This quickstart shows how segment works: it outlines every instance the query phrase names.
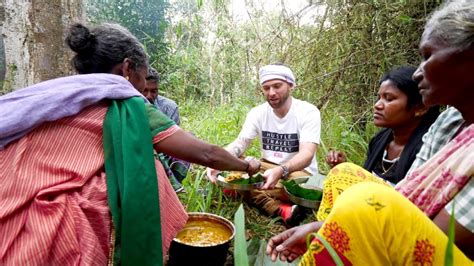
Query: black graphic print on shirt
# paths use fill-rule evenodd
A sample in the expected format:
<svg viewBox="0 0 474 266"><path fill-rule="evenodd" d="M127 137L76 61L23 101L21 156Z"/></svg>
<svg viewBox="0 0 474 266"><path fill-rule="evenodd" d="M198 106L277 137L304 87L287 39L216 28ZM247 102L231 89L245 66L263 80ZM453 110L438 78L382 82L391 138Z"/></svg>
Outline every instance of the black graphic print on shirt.
<svg viewBox="0 0 474 266"><path fill-rule="evenodd" d="M293 153L299 151L299 142L297 133L284 134L280 134L272 132L266 131L262 131L262 145L264 150L276 151L278 152Z"/></svg>

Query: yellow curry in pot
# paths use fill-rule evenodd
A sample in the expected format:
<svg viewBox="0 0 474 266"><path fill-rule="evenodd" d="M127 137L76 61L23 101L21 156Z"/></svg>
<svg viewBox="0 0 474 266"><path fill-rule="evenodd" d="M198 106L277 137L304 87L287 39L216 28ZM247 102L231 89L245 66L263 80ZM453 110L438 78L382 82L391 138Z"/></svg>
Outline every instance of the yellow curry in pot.
<svg viewBox="0 0 474 266"><path fill-rule="evenodd" d="M188 221L184 228L179 232L176 238L181 242L193 246L206 246L213 245L225 242L230 238L232 234L230 229L226 226L220 223L209 220L192 220Z"/></svg>

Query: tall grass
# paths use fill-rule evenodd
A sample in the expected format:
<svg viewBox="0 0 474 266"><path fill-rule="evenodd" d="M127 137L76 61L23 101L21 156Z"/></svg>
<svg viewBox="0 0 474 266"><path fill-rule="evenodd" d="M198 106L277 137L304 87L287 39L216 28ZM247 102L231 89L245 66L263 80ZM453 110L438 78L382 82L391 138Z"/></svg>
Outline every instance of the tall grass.
<svg viewBox="0 0 474 266"><path fill-rule="evenodd" d="M240 98L231 103L217 105L213 105L209 103L193 101L194 102L186 102L180 106L180 111L182 119L182 127L186 130L191 132L201 139L217 145L224 146L233 141L238 135L245 120L246 115L252 107L263 102L263 98L256 101L253 99ZM364 130L357 127L358 122L352 122L349 114L340 111L341 108L334 108L328 107L321 111L322 126L321 131L321 142L318 148L317 157L320 170L323 173L328 171L325 161L325 156L330 149L335 149L345 151L349 160L359 165L363 163L365 159L367 147L367 143L377 130L370 121ZM251 156L260 157L259 141L255 140L245 154ZM366 116L370 117L373 113L368 109Z"/></svg>
<svg viewBox="0 0 474 266"><path fill-rule="evenodd" d="M207 181L205 167L194 165L183 183L186 193L179 193L180 200L189 212L207 212L216 214L232 220L239 206L243 203L245 214L246 237L256 239L266 239L285 230L280 217L269 217L255 208L246 204L241 196L231 197L224 194L221 188ZM231 103L215 105L206 102L191 101L180 104L181 121L183 129L191 132L199 138L211 143L224 146L230 143L238 136L247 113L254 106L263 102L263 98L254 99L242 97ZM356 126L357 122L351 122L342 106L333 107L329 106L321 110L322 123L321 136L321 142L318 149L317 156L320 172L327 172L328 168L325 162L325 157L329 149L345 150L349 160L358 164L362 164L365 158L368 141L376 130L372 123L368 123L367 129L360 129ZM258 141L254 141L245 155L260 157L260 150ZM308 222L313 220L314 215L310 215L304 222ZM229 252L228 261L232 261L232 247ZM366 117L371 116L372 112L368 111Z"/></svg>
<svg viewBox="0 0 474 266"><path fill-rule="evenodd" d="M222 146L227 145L237 137L245 120L247 112L255 105L263 102L263 98L257 99L239 98L232 103L216 105L204 102L186 102L180 105L180 110L182 125L184 129L193 133L199 138L211 143ZM335 108L328 108L321 111L322 122L321 139L317 154L320 171L324 173L329 170L325 162L325 157L329 149L337 149L346 151L349 160L361 165L365 159L368 140L375 133L375 128L370 122L365 130L358 129L352 121L347 118L341 107ZM194 165L183 184L187 193L180 194L180 199L189 211L211 212L231 219L239 206L243 201L241 197L234 198L224 195L219 187L209 182L205 176L205 167ZM246 215L246 227L251 234L262 239L268 239L271 235L284 229L278 218L267 217L255 209L244 204ZM254 141L245 155L260 157L259 141ZM369 111L367 116L372 115Z"/></svg>
<svg viewBox="0 0 474 266"><path fill-rule="evenodd" d="M255 100L243 98L240 98L230 103L218 105L213 105L209 103L194 101L186 102L182 105L180 105L180 114L182 118L182 127L186 130L193 133L198 137L204 140L217 145L224 146L230 143L237 137L244 122L248 111L255 105ZM258 156L259 152L258 143L255 141L251 147L247 150L247 155L254 156Z"/></svg>
<svg viewBox="0 0 474 266"><path fill-rule="evenodd" d="M322 123L321 140L317 154L317 159L320 172L324 174L328 172L329 168L325 161L326 154L331 150L339 150L345 152L349 161L362 165L365 160L369 140L375 133L378 129L370 122L367 124L365 129L359 129L356 122L352 122L348 115L336 109L326 109L322 111L321 117ZM367 116L372 115L372 112L367 112Z"/></svg>

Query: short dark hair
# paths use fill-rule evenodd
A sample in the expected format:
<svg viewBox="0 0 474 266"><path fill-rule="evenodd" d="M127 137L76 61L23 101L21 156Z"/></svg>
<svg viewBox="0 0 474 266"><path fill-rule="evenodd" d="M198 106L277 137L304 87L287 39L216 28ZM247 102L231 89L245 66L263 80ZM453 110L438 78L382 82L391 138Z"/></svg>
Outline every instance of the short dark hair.
<svg viewBox="0 0 474 266"><path fill-rule="evenodd" d="M418 82L412 79L413 74L416 70L416 68L412 66L400 66L402 67L395 68L385 73L380 80L379 85L384 81L389 80L402 92L407 95L408 101L407 107L410 108L418 104L422 103L422 97L419 91L418 86Z"/></svg>
<svg viewBox="0 0 474 266"><path fill-rule="evenodd" d="M407 104L407 108L409 109L415 106L415 105L422 104L422 97L419 92L418 85L419 82L414 80L412 77L417 68L410 66L401 66L393 69L384 74L379 83L381 83L388 80L394 84L399 90L406 94L408 99ZM429 108L427 112L424 115L423 119L427 121L434 121L439 114L439 106L436 105Z"/></svg>
<svg viewBox="0 0 474 266"><path fill-rule="evenodd" d="M160 76L158 72L154 68L150 67L148 69L148 73L146 78L147 82L148 80L152 80L158 82L160 81Z"/></svg>
<svg viewBox="0 0 474 266"><path fill-rule="evenodd" d="M143 46L133 34L125 28L117 24L104 23L95 27L90 29L81 23L75 23L70 28L66 40L67 45L76 53L72 60L73 65L80 74L97 73L110 73L115 66L123 62L125 58L131 59L131 67L135 69L148 66L148 57Z"/></svg>

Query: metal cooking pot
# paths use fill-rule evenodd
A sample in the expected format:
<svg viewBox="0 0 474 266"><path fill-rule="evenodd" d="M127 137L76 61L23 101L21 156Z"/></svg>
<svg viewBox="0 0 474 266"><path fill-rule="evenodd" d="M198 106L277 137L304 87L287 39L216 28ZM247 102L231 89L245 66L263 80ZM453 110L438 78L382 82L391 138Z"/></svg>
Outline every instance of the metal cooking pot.
<svg viewBox="0 0 474 266"><path fill-rule="evenodd" d="M193 212L188 214L188 222L193 221L200 220L223 225L230 231L230 237L224 241L207 245L195 246L185 243L176 238L173 239L170 247L168 264L166 265L172 266L193 265L220 266L225 264L230 243L235 234L235 227L230 221L220 216L214 214L206 213Z"/></svg>

